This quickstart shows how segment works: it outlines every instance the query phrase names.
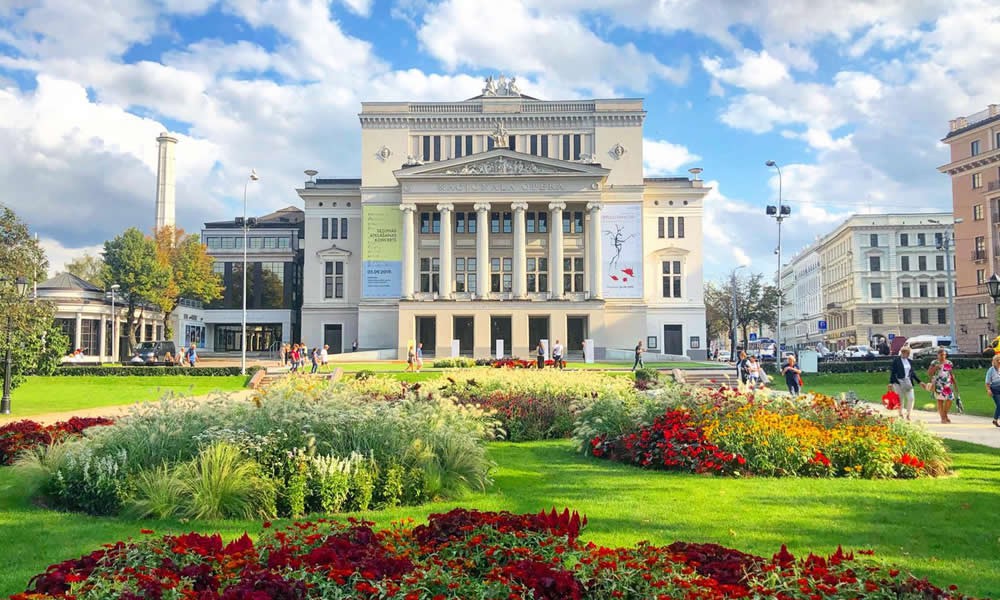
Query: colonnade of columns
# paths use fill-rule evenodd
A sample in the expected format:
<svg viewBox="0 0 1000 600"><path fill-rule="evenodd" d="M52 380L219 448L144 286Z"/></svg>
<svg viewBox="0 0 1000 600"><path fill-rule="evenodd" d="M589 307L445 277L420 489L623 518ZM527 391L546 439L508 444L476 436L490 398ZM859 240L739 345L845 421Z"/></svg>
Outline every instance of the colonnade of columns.
<svg viewBox="0 0 1000 600"><path fill-rule="evenodd" d="M549 296L553 299L563 299L564 249L563 214L566 209L566 202L556 201L548 204L549 216L548 249ZM511 292L514 299L527 299L527 249L526 212L530 205L523 201L515 201L509 204L513 217L513 276ZM440 269L439 299L452 299L454 295L453 216L455 207L453 203L438 203L435 207L440 215L439 251ZM403 215L402 234L402 282L401 295L402 299L413 299L415 291L415 268L417 263L416 234L415 221L419 207L412 202L399 205ZM588 254L590 299L602 298L601 202L590 202L585 206L590 218L585 229L585 246ZM478 298L488 298L490 294L490 212L496 203L480 202L473 205L477 218L476 241L477 269L476 273L477 293Z"/></svg>

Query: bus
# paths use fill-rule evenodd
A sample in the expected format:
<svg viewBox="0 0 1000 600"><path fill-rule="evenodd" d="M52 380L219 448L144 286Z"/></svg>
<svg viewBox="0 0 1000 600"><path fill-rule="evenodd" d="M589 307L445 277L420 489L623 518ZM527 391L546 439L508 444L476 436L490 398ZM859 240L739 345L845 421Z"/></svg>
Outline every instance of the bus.
<svg viewBox="0 0 1000 600"><path fill-rule="evenodd" d="M775 340L768 338L760 338L749 342L747 351L748 355L755 356L759 359L767 359L774 360L776 355L776 345Z"/></svg>

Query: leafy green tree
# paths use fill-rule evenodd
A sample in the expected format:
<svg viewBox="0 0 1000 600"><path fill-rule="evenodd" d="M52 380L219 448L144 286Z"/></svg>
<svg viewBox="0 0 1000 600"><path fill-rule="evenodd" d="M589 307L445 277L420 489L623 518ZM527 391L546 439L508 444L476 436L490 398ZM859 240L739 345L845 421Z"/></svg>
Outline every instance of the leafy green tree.
<svg viewBox="0 0 1000 600"><path fill-rule="evenodd" d="M738 331L742 334L742 346L747 347L749 329L755 325L759 328L763 326L774 328L777 322L777 308L780 295L776 286L764 282L764 276L758 273L743 277L733 275L718 283L709 282L705 289L706 317L709 329L717 333L726 332L730 334L734 296L736 301L736 323Z"/></svg>
<svg viewBox="0 0 1000 600"><path fill-rule="evenodd" d="M145 236L136 228L130 228L112 240L105 242L104 249L104 281L120 285L126 311L126 329L128 336L128 353L132 353L137 343L137 324L143 312L149 308L164 310L170 305L170 296L174 294L170 267L159 258L155 241Z"/></svg>
<svg viewBox="0 0 1000 600"><path fill-rule="evenodd" d="M78 277L99 287L105 287L103 280L103 272L104 262L102 257L93 255L89 253L85 253L84 255L69 262L65 266L66 271Z"/></svg>
<svg viewBox="0 0 1000 600"><path fill-rule="evenodd" d="M222 297L223 289L222 282L213 269L214 259L208 254L206 245L202 244L197 234L186 235L183 229L177 229L167 226L155 232L154 239L159 261L170 270L170 284L164 291L165 302L163 306L165 331L168 338L172 336L169 321L181 298L185 298L209 303Z"/></svg>
<svg viewBox="0 0 1000 600"><path fill-rule="evenodd" d="M48 263L43 250L30 233L27 227L9 207L0 205L0 281L0 337L0 358L5 358L7 350L11 349L11 388L19 385L27 374L48 374L54 371L69 342L54 322L54 307L47 302L27 299L18 295L14 282L18 277L25 277L30 287L47 276ZM6 373L0 368L0 386Z"/></svg>

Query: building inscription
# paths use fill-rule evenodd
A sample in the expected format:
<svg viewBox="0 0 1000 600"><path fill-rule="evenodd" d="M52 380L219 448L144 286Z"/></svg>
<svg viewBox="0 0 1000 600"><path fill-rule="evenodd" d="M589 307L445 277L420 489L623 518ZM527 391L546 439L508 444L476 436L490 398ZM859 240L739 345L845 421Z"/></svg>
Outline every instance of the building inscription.
<svg viewBox="0 0 1000 600"><path fill-rule="evenodd" d="M469 193L522 193L545 192L558 192L567 191L565 186L559 183L539 182L513 183L493 183L451 182L437 184L435 188L436 192Z"/></svg>

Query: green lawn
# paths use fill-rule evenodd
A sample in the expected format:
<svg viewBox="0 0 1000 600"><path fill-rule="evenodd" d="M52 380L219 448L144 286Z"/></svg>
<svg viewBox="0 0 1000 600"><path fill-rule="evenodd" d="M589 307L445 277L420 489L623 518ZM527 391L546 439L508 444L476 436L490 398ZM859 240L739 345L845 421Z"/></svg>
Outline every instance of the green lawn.
<svg viewBox="0 0 1000 600"><path fill-rule="evenodd" d="M39 414L129 404L140 401L156 400L169 391L193 395L207 394L216 391L230 391L244 388L247 378L243 376L124 376L120 377L104 376L30 376L27 381L12 392L12 417L26 417Z"/></svg>
<svg viewBox="0 0 1000 600"><path fill-rule="evenodd" d="M492 454L500 465L493 490L464 500L363 515L383 525L403 517L424 518L429 512L440 512L459 505L489 510L536 511L554 506L576 508L591 519L583 538L605 545L633 544L643 538L659 545L681 540L712 542L768 556L786 542L793 553L831 553L839 543L846 548L873 548L881 558L941 585L958 584L962 591L982 597L1000 596L1000 543L994 528L1000 472L1000 450L956 442L947 442L954 453L956 476L937 479L888 481L753 478L735 479L648 472L576 455L569 441L493 445ZM148 527L159 533L190 531L219 531L231 537L246 531L255 536L262 530L257 522L160 522L91 517L46 511L31 505L9 469L0 469L0 548L4 548L5 568L0 571L0 594L21 591L29 578L53 562L78 556L107 543L133 535L139 537L139 528Z"/></svg>
<svg viewBox="0 0 1000 600"><path fill-rule="evenodd" d="M878 403L887 390L888 373L848 373L844 374L803 374L805 391L815 391L834 396L852 389L860 398ZM971 369L955 369L957 385L965 407L966 413L992 417L995 405L984 389L985 370ZM915 393L915 407L919 408L928 403L934 403L933 395L919 387ZM927 381L926 372L917 373L922 381Z"/></svg>

